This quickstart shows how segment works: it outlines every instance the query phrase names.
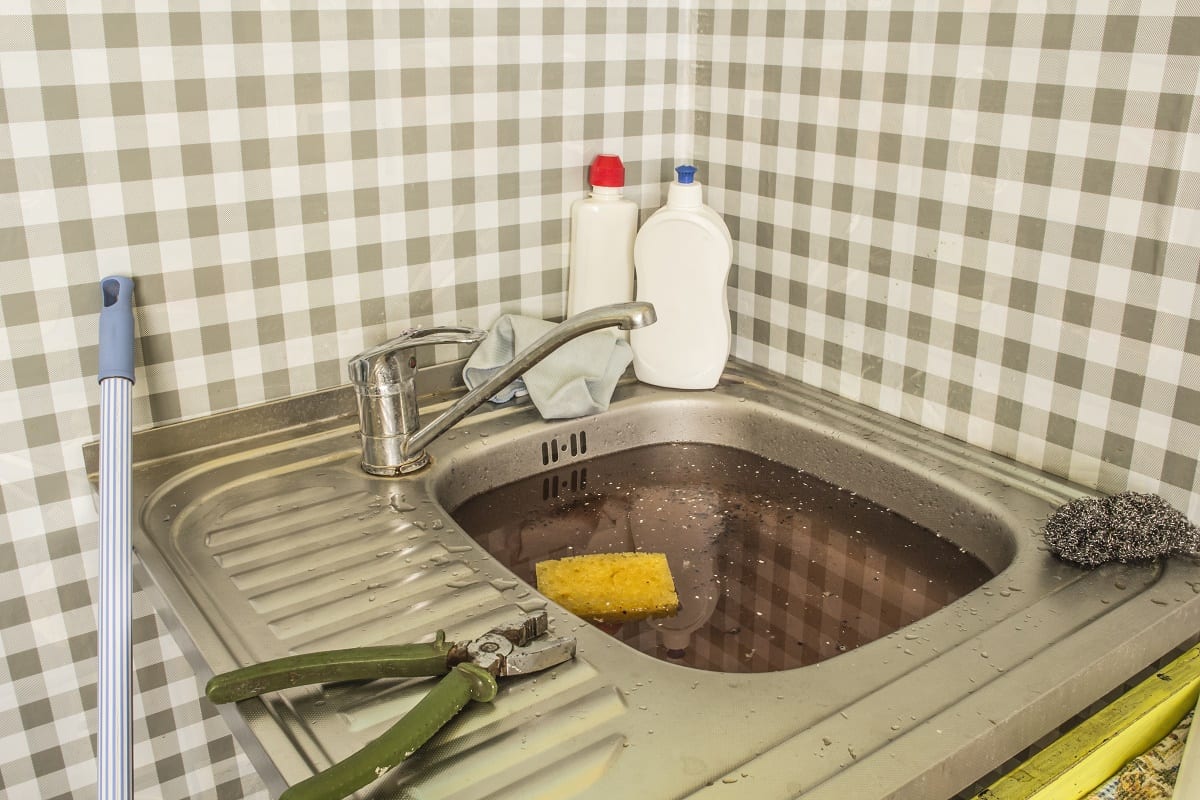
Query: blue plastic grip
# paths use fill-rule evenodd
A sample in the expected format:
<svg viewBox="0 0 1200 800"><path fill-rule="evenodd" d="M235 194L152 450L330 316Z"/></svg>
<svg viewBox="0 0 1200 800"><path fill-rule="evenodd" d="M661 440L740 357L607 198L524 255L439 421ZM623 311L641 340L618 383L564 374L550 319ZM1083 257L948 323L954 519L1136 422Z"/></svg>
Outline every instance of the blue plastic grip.
<svg viewBox="0 0 1200 800"><path fill-rule="evenodd" d="M690 165L681 165L676 168L678 179L678 183L686 185L694 183L694 176L697 170L696 166Z"/></svg>
<svg viewBox="0 0 1200 800"><path fill-rule="evenodd" d="M99 365L98 377L101 382L107 378L120 377L134 381L134 351L133 282L131 278L120 276L110 276L102 279L100 283L102 305L100 313L99 342Z"/></svg>

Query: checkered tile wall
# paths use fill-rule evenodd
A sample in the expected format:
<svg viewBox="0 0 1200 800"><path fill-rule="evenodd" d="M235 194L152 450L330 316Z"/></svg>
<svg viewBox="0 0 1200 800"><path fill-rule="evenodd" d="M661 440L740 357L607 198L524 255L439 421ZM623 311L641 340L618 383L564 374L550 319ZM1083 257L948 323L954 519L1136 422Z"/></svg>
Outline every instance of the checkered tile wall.
<svg viewBox="0 0 1200 800"><path fill-rule="evenodd" d="M1200 2L1173 3L812 3L808 4L704 2L698 16L697 151L713 205L724 213L737 243L732 286L736 355L1103 491L1155 490L1200 520L1200 147Z"/></svg>
<svg viewBox="0 0 1200 800"><path fill-rule="evenodd" d="M234 2L232 11L198 0L72 0L68 3L9 0L0 5L0 508L0 794L15 797L83 797L94 791L96 529L92 493L83 473L80 446L98 433L96 353L100 276L133 274L139 338L134 422L144 427L346 382L345 363L355 353L413 323L488 325L502 312L562 316L568 204L586 191L586 166L597 152L619 152L626 162L630 196L653 209L681 145L690 143L690 107L679 96L691 28L674 3L503 3ZM135 783L139 796L176 798L266 796L259 781L208 704L174 643L140 592L135 599Z"/></svg>
<svg viewBox="0 0 1200 800"><path fill-rule="evenodd" d="M1200 448L1200 102L1200 8L1196 2L1116 2L1086 14L1065 3L957 3L610 2L366 3L237 1L221 12L197 0L8 0L0 6L0 558L0 790L14 797L86 796L94 783L96 541L92 493L84 478L79 445L97 435L96 280L109 272L136 276L139 338L135 420L146 426L341 383L345 358L411 323L490 323L501 311L561 315L567 205L585 191L585 165L596 152L613 149L627 160L630 197L652 210L675 161L697 155L712 205L726 216L738 245L732 282L736 355L1104 490L1153 489L1200 518L1196 463ZM136 781L140 798L266 796L220 721L209 713L177 648L140 593L135 596Z"/></svg>

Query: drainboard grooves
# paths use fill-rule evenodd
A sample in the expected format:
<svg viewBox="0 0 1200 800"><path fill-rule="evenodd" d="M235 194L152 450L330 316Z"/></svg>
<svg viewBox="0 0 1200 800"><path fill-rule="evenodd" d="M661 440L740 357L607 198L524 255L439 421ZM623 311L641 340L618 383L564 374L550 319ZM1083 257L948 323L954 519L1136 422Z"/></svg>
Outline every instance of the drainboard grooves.
<svg viewBox="0 0 1200 800"><path fill-rule="evenodd" d="M411 783L413 794L427 800L496 795L498 787L522 780L520 796L558 798L571 797L603 774L620 752L622 737L612 734L600 738L597 729L625 713L625 706L611 687L603 687L569 702L542 711L536 725L530 724L527 714L514 719L506 715L488 726L509 728L489 737L487 727L479 732L483 740L461 752L454 752L452 747L440 753L442 763L420 771L420 776ZM545 794L534 792L524 782L533 775L544 775L556 789ZM501 791L501 796L513 796Z"/></svg>
<svg viewBox="0 0 1200 800"><path fill-rule="evenodd" d="M465 641L502 624L510 622L522 613L518 606L503 603L503 598L496 597L480 601L475 609L447 618L431 616L423 606L412 610L427 613L409 614L408 609L390 610L382 616L362 621L354 635L336 635L292 645L293 652L305 652L380 644L400 644L418 642L432 642L437 630L444 630L448 641ZM482 585L476 589L480 596L486 591Z"/></svg>
<svg viewBox="0 0 1200 800"><path fill-rule="evenodd" d="M477 632L488 630L495 625L481 625L465 615L491 611L502 598L488 586L484 584L470 590L463 604L454 604L457 611L454 621L440 615L435 616L426 608L399 608L393 607L382 609L384 613L356 620L351 627L338 630L326 637L311 640L296 648L310 651L387 644L399 644L417 641L432 641L437 630L446 630L447 638L452 641L469 638ZM459 619L466 619L471 631L464 635L457 635L448 627ZM462 606L473 606L464 612Z"/></svg>
<svg viewBox="0 0 1200 800"><path fill-rule="evenodd" d="M287 609L268 620L272 628L286 639L321 628L335 622L342 623L354 616L354 609L361 608L368 609L381 608L396 602L416 603L426 596L447 593L446 581L463 580L473 573L470 568L461 562L453 562L438 570L430 570L419 565L398 569L386 587L372 588L352 573L343 573L324 595L310 594L299 607Z"/></svg>
<svg viewBox="0 0 1200 800"><path fill-rule="evenodd" d="M476 637L495 627L512 622L515 618L522 617L527 613L520 607L509 602L503 605L478 609L470 614L451 619L441 619L436 626L426 630L430 639L437 629L444 630L449 641L458 641ZM552 626L550 635L556 635Z"/></svg>
<svg viewBox="0 0 1200 800"><path fill-rule="evenodd" d="M330 562L331 553L317 550L302 554L283 562L232 576L234 584L248 593L250 602L257 611L273 613L289 605L310 602L312 598L344 592L347 588L381 588L394 583L402 583L418 578L427 571L416 566L433 558L448 556L448 550L435 542L423 542L418 545L388 553L388 557L381 557L380 540L365 542L373 546L358 545L337 550L338 560ZM411 561L414 565L397 568L397 559L403 559L406 565Z"/></svg>
<svg viewBox="0 0 1200 800"><path fill-rule="evenodd" d="M299 609L287 609L268 620L271 629L284 639L294 639L310 634L315 638L332 625L342 631L354 624L357 615L402 611L407 613L422 608L452 591L445 582L463 581L474 574L469 566L458 561L453 561L437 570L429 570L417 565L397 572L385 587L373 588L373 584L359 581L358 576L343 575L336 587L324 595L310 594ZM403 609L389 608L403 602Z"/></svg>
<svg viewBox="0 0 1200 800"><path fill-rule="evenodd" d="M377 497L362 491L346 495L327 496L333 492L333 487L311 487L295 490L283 489L269 500L253 501L244 506L238 505L236 492L221 497L221 501L234 507L218 516L205 537L206 544L215 549L223 549L247 540L259 541L360 515Z"/></svg>
<svg viewBox="0 0 1200 800"><path fill-rule="evenodd" d="M213 531L235 536L240 529L255 528L264 520L301 513L337 502L340 506L346 499L374 498L361 491L347 497L338 493L337 486L327 485L294 487L278 481L266 481L277 489L262 489L264 481L255 481L247 487L231 488L221 493L219 500L229 508L218 516ZM261 499L242 499L247 495Z"/></svg>
<svg viewBox="0 0 1200 800"><path fill-rule="evenodd" d="M497 723L498 719L520 714L544 713L550 706L568 703L573 695L587 692L578 688L594 680L599 672L588 662L577 661L541 675L548 680L538 681L536 691L531 678L500 679L501 690L492 704L492 712L480 715L464 714L456 722L453 735L457 740ZM338 710L350 731L355 733L370 732L375 726L389 726L415 706L431 689L429 680L406 680L380 690L375 687L387 686L381 681L372 685L370 695L363 697L361 693ZM382 728L371 735L382 733Z"/></svg>
<svg viewBox="0 0 1200 800"><path fill-rule="evenodd" d="M464 565L456 563L430 581L423 579L418 584L427 588L425 592L413 592L414 587L395 587L390 590L366 590L366 584L355 594L334 602L306 609L296 614L269 623L270 629L292 649L330 649L364 644L359 628L373 619L392 615L396 620L394 628L402 641L405 637L404 629L410 626L434 624L446 614L459 615L498 594L490 585L480 584L469 589L451 590L443 582L452 575L464 577L472 572ZM390 635L385 641L396 637Z"/></svg>
<svg viewBox="0 0 1200 800"><path fill-rule="evenodd" d="M542 800L569 800L590 786L612 767L623 750L625 738L618 734L612 734L575 751L565 752L554 761L539 765L535 768L524 767L524 772L516 773L507 785L485 796L484 800L497 800L514 797L515 786L520 786L520 797L536 797Z"/></svg>
<svg viewBox="0 0 1200 800"><path fill-rule="evenodd" d="M443 630L448 641L462 641L470 639L500 625L509 623L523 613L518 606L504 603L501 596L482 600L475 608L451 617L434 616L427 611L414 618L403 610L394 613L390 611L381 619L374 619L356 629L359 633L351 640L336 646L343 647L375 643L385 644L390 643L426 642L433 641L436 631ZM486 591L483 584L473 590L481 594ZM316 649L311 643L305 649Z"/></svg>
<svg viewBox="0 0 1200 800"><path fill-rule="evenodd" d="M263 564L275 563L292 557L298 552L326 551L339 548L345 544L362 540L370 541L379 534L398 532L412 527L396 519L380 518L367 523L352 517L339 516L338 518L294 519L292 525L264 535L260 530L254 539L235 544L228 544L222 549L214 548L214 558L219 565L230 570Z"/></svg>

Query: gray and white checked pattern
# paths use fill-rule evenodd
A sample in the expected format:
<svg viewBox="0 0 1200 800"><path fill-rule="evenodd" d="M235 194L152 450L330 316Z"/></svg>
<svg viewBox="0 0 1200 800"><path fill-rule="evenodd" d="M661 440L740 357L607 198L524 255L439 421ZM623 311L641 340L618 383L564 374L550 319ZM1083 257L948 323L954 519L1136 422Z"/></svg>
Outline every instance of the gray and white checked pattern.
<svg viewBox="0 0 1200 800"><path fill-rule="evenodd" d="M586 191L586 166L599 151L622 153L632 196L652 210L689 131L691 116L678 96L688 36L674 3L399 3L235 2L232 10L197 0L73 0L69 4L16 0L0 4L0 210L0 489L0 794L15 798L84 797L95 793L97 551L95 506L79 449L99 432L96 374L98 280L109 273L134 276L139 369L133 395L134 425L159 424L343 383L348 357L411 324L460 323L487 326L503 311L550 317L562 315L568 205ZM138 798L264 797L265 792L140 590L134 594L134 781Z"/></svg>
<svg viewBox="0 0 1200 800"><path fill-rule="evenodd" d="M343 382L344 358L412 322L489 324L501 311L561 315L567 206L585 191L585 164L602 149L621 153L643 214L658 205L673 162L697 156L710 203L726 216L738 245L732 290L736 355L1102 489L1154 489L1198 519L1200 175L1200 9L1194 1L1109 4L967 3L699 3L499 2L487 4L234 3L233 10L209 10L198 1L10 0L0 5L0 511L0 791L12 797L84 797L94 788L96 514L79 447L97 434L95 284L102 275L129 272L137 279L139 378L133 399L136 425L158 424ZM140 591L134 595L135 783L143 797L237 797L264 794Z"/></svg>
<svg viewBox="0 0 1200 800"><path fill-rule="evenodd" d="M1001 3L777 4L703 3L700 16L696 146L712 204L724 213L737 243L733 284L735 355L1106 492L1132 488L1161 493L1193 518L1200 518L1200 165L1200 2L1057 4Z"/></svg>

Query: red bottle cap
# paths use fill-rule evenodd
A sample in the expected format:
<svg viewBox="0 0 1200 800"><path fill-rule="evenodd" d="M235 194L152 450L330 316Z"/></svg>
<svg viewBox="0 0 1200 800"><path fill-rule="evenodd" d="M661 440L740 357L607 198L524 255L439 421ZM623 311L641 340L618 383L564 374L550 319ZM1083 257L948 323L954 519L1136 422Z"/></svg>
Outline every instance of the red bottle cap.
<svg viewBox="0 0 1200 800"><path fill-rule="evenodd" d="M591 165L589 175L589 182L592 186L611 187L623 187L625 168L619 156L610 154L601 154L596 157Z"/></svg>

